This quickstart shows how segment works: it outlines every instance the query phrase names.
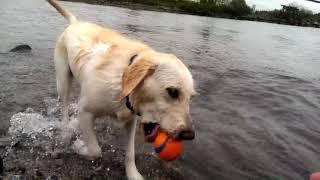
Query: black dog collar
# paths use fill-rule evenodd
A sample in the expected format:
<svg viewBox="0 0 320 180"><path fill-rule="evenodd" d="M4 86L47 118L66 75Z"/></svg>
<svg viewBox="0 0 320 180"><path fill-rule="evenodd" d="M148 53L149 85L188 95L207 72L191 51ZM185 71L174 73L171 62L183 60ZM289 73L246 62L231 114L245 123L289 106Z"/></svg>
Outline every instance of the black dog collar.
<svg viewBox="0 0 320 180"><path fill-rule="evenodd" d="M129 65L128 63L129 66L133 63L134 59L139 55L137 54L136 54L132 56L129 61Z"/></svg>
<svg viewBox="0 0 320 180"><path fill-rule="evenodd" d="M133 107L130 101L130 100L129 96L126 96L126 103L125 103L127 108L134 114L135 114L134 108ZM129 65L130 66L133 62L134 60L138 55L139 54L136 54L134 55L130 58L128 66ZM135 113L139 116L141 116L141 114L139 112Z"/></svg>

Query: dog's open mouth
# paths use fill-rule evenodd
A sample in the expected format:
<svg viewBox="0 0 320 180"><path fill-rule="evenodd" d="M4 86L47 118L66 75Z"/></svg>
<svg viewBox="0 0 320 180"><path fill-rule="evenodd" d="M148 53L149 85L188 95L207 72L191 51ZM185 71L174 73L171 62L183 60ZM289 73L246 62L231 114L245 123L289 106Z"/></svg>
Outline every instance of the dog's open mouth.
<svg viewBox="0 0 320 180"><path fill-rule="evenodd" d="M148 142L153 142L155 139L157 135L160 128L160 125L156 123L144 123L143 125L143 129L145 137L145 140Z"/></svg>

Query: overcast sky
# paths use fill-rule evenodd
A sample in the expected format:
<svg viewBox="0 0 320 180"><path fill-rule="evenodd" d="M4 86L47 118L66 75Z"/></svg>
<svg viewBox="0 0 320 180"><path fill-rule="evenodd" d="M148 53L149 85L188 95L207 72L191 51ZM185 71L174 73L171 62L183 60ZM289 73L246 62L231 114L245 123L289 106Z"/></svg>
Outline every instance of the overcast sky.
<svg viewBox="0 0 320 180"><path fill-rule="evenodd" d="M320 12L320 3L315 3L304 0L246 0L247 4L251 7L254 3L256 5L256 9L259 10L266 10L281 9L281 4L285 5L290 3L295 2L300 5L317 13Z"/></svg>

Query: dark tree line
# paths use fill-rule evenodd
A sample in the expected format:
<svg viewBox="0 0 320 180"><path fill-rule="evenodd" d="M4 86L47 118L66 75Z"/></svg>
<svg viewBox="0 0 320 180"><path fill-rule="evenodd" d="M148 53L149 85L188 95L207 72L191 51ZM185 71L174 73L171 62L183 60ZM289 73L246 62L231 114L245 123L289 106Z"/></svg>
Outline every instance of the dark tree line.
<svg viewBox="0 0 320 180"><path fill-rule="evenodd" d="M320 17L320 13L316 14L313 13L313 12L302 7L300 7L294 4L291 4L287 5L282 5L282 9L278 10L268 11L258 11L253 13L251 17L258 18L258 20L263 20L281 23L296 25L306 26L310 26L319 27Z"/></svg>
<svg viewBox="0 0 320 180"><path fill-rule="evenodd" d="M313 12L295 4L284 5L281 10L265 11L256 11L248 6L245 0L193 0L195 1L187 0L66 0L69 1L78 1L96 4L108 4L123 5L138 4L147 5L153 8L166 11L177 12L191 14L205 16L209 16L231 18L250 20L257 21L262 21L276 23L296 25L318 27L320 27L320 13L314 15Z"/></svg>
<svg viewBox="0 0 320 180"><path fill-rule="evenodd" d="M185 12L191 14L201 15L206 16L227 15L234 16L242 16L250 14L252 11L250 7L246 4L245 0L201 0L197 1L183 0L112 0L118 2L120 1L136 3L150 5L163 7L173 9L179 11Z"/></svg>

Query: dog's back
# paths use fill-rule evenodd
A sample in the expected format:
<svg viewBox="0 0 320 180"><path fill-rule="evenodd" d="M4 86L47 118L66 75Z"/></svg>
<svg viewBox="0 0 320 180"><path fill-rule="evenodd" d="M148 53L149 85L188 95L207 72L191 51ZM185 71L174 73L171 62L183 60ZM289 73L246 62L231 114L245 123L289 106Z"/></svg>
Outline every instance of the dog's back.
<svg viewBox="0 0 320 180"><path fill-rule="evenodd" d="M140 51L144 49L151 49L144 44L134 40L132 40L116 32L111 30L92 23L87 22L79 20L70 12L62 7L54 0L47 0L54 8L68 20L70 24L60 36L57 42L56 47L56 51L60 51L61 56L65 56L65 58L59 58L62 59L66 59L73 75L77 80L81 81L81 75L80 70L84 65L88 66L89 64L87 62L88 58L93 59L92 56L100 55L100 57L95 58L95 62L91 62L90 67L94 66L95 67L100 68L105 65L110 63L113 58L105 58L103 54L108 50L118 50L118 52L120 48L123 54L127 51Z"/></svg>

